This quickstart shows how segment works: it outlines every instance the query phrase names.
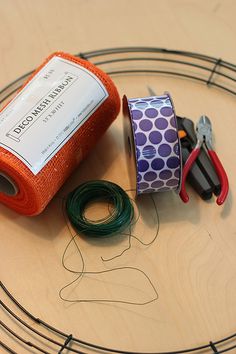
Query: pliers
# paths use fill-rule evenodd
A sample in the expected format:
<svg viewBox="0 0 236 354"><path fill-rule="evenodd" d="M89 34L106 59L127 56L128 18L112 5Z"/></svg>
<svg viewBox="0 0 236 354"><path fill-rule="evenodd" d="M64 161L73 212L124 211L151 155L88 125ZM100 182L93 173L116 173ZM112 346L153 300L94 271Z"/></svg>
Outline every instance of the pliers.
<svg viewBox="0 0 236 354"><path fill-rule="evenodd" d="M197 124L196 131L197 139L197 143L188 158L185 164L183 169L182 180L180 195L181 199L187 204L189 197L186 191L185 184L187 176L193 164L199 155L203 144L205 144L209 156L215 169L220 181L221 187L221 191L219 196L218 196L216 201L218 205L222 205L227 197L229 188L228 178L226 173L216 153L212 147L212 128L210 119L204 115L200 117L200 118Z"/></svg>

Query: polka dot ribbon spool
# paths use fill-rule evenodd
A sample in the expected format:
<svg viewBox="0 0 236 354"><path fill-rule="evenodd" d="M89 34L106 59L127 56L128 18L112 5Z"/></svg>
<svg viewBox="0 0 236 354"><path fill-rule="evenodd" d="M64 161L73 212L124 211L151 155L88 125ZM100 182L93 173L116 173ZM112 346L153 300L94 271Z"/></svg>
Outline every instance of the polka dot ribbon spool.
<svg viewBox="0 0 236 354"><path fill-rule="evenodd" d="M179 191L181 183L181 174L182 170L181 161L181 149L177 127L177 122L173 105L171 98L169 94L163 94L165 95L142 98L128 99L124 95L123 102L123 108L125 120L125 143L127 148L129 159L134 160L128 162L131 178L132 186L135 178L137 194L174 190Z"/></svg>

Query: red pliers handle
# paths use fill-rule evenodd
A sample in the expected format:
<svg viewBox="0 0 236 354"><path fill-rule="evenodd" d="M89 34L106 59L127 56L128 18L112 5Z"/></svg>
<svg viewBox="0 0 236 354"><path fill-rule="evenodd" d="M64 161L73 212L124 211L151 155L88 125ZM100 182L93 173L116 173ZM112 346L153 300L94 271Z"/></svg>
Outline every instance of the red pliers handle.
<svg viewBox="0 0 236 354"><path fill-rule="evenodd" d="M212 134L211 123L208 117L202 116L199 121L197 125L197 134L198 140L197 144L189 156L185 164L183 169L182 180L180 195L181 199L186 203L189 201L189 197L186 191L185 185L187 176L193 164L196 160L200 152L202 144L205 143L209 155L215 169L219 178L221 185L221 192L216 201L218 205L222 205L227 197L229 188L228 178L226 173L216 153L211 146L211 136Z"/></svg>

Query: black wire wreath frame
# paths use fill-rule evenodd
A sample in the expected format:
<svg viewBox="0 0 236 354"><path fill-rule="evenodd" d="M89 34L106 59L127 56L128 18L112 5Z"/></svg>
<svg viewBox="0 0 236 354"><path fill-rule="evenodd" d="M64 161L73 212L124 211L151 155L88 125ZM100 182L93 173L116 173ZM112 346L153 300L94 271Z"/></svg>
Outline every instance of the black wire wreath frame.
<svg viewBox="0 0 236 354"><path fill-rule="evenodd" d="M90 61L95 65L103 68L110 75L151 74L180 77L187 79L194 80L225 91L230 94L236 95L236 65L218 58L197 53L192 52L152 47L121 47L119 48L111 48L92 51L76 54L77 57ZM173 354L196 353L216 353L220 354L236 349L236 344L232 343L236 340L236 333L217 341L210 341L206 344L201 346L175 351L157 352L135 352L111 348L92 343L87 342L75 337L71 334L68 335L42 320L34 316L19 303L0 280L0 288L20 311L36 324L41 325L50 332L55 334L60 337L61 341L53 339L31 326L17 315L0 299L0 305L4 311L21 325L48 342L57 346L57 353L60 354L64 351L83 354L87 354L86 348L95 351L101 351L105 353L142 354ZM17 92L27 78L31 75L33 71L31 71L18 78L5 87L0 92L0 104L4 103L10 96ZM0 326L16 340L25 345L45 354L51 354L35 344L25 339L16 333L4 323L0 319ZM18 354L6 344L0 339L0 346L10 353L14 354ZM174 66L174 69L167 67L165 64ZM149 68L142 66L149 63ZM76 345L77 349L72 348L71 345ZM124 66L124 62L128 67L120 67L120 65ZM107 69L107 65L113 67Z"/></svg>

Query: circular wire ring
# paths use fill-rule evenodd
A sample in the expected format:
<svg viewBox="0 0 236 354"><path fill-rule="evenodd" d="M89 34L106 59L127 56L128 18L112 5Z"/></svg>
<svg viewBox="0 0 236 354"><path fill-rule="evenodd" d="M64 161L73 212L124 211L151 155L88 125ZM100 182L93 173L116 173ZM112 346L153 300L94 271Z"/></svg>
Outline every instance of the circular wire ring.
<svg viewBox="0 0 236 354"><path fill-rule="evenodd" d="M170 70L160 68L148 69L142 67L137 69L132 67L127 69L120 69L104 70L110 75L147 73L152 74L163 74L167 76L173 76L196 80L209 86L213 86L221 89L231 94L236 95L236 65L218 58L197 53L192 52L153 47L123 47L119 48L110 48L75 54L80 58L91 61L98 66L108 65L120 63L141 62L171 63L177 67L177 70ZM230 346L217 352L216 345L222 345L229 341L236 339L236 332L234 334L214 342L210 342L198 347L159 353L158 352L146 353L147 354L176 354L196 352L203 352L209 353L216 352L221 353L235 349L236 345L231 345L227 343ZM30 71L15 80L0 91L0 105L9 97L19 89L23 83L34 71ZM16 305L27 315L37 323L41 324L46 328L61 336L68 337L66 334L36 317L31 314L19 304L0 281L0 286ZM104 347L93 343L89 343L73 337L72 341L96 350L100 350L108 352L131 354L138 354L137 352L127 351L122 351L118 349ZM190 75L188 71L179 71L186 67L200 70ZM96 62L91 60L98 57L108 57L108 59L102 60ZM129 57L130 53L136 53L136 56ZM220 83L216 82L219 77ZM120 55L126 56L121 58ZM112 59L109 58L112 55Z"/></svg>

